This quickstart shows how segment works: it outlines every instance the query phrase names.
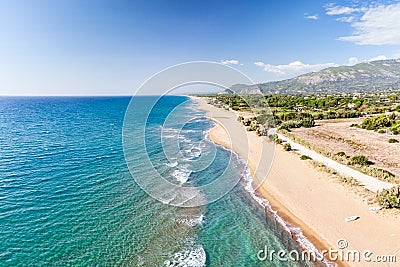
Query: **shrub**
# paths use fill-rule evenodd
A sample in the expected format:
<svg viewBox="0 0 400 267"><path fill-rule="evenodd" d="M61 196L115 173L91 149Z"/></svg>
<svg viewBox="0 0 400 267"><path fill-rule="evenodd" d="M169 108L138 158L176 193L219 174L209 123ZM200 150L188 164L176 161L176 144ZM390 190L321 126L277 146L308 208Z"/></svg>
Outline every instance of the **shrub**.
<svg viewBox="0 0 400 267"><path fill-rule="evenodd" d="M385 208L400 208L400 186L396 186L389 189L385 189L378 193L377 196L377 200L380 205Z"/></svg>
<svg viewBox="0 0 400 267"><path fill-rule="evenodd" d="M246 119L242 119L242 121L245 127L246 126L250 126L250 125L252 121L252 119L250 118L244 118Z"/></svg>
<svg viewBox="0 0 400 267"><path fill-rule="evenodd" d="M346 156L345 152L341 151L335 154L336 155L342 157Z"/></svg>
<svg viewBox="0 0 400 267"><path fill-rule="evenodd" d="M387 141L390 143L398 143L400 142L396 139L392 138Z"/></svg>
<svg viewBox="0 0 400 267"><path fill-rule="evenodd" d="M352 177L340 176L340 181L341 181L346 184L353 186L357 186L361 184L360 183Z"/></svg>
<svg viewBox="0 0 400 267"><path fill-rule="evenodd" d="M302 126L306 128L310 128L315 126L315 122L313 118L311 117L312 118L307 118L303 119L302 124Z"/></svg>
<svg viewBox="0 0 400 267"><path fill-rule="evenodd" d="M370 164L368 160L368 157L361 155L359 156L353 156L350 160L350 164L353 165L360 165L365 166Z"/></svg>
<svg viewBox="0 0 400 267"><path fill-rule="evenodd" d="M275 141L278 137L278 135L276 134L271 134L268 136L271 141Z"/></svg>
<svg viewBox="0 0 400 267"><path fill-rule="evenodd" d="M389 120L394 121L396 119L396 115L394 112L392 113L388 116Z"/></svg>
<svg viewBox="0 0 400 267"><path fill-rule="evenodd" d="M283 129L288 130L292 128L299 128L303 125L303 121L294 120L290 120L290 121L283 122L280 127L280 129Z"/></svg>
<svg viewBox="0 0 400 267"><path fill-rule="evenodd" d="M386 170L378 168L370 167L369 166L369 170L367 173L374 177L378 178L391 182L396 182L396 179L394 174Z"/></svg>
<svg viewBox="0 0 400 267"><path fill-rule="evenodd" d="M282 123L279 128L281 130L285 130L290 131L290 128L288 124L284 123Z"/></svg>
<svg viewBox="0 0 400 267"><path fill-rule="evenodd" d="M381 134L386 133L386 130L384 129L379 129L378 132L379 133Z"/></svg>
<svg viewBox="0 0 400 267"><path fill-rule="evenodd" d="M289 143L285 143L283 146L283 149L286 151L291 151L292 149L290 144Z"/></svg>
<svg viewBox="0 0 400 267"><path fill-rule="evenodd" d="M392 133L396 135L399 134L400 134L400 121L398 121L392 125L390 129Z"/></svg>
<svg viewBox="0 0 400 267"><path fill-rule="evenodd" d="M232 106L232 109L236 111L239 111L240 109L240 107L236 105Z"/></svg>
<svg viewBox="0 0 400 267"><path fill-rule="evenodd" d="M365 119L362 123L361 126L363 129L372 130L377 130L381 128L385 128L390 126L391 124L390 120L384 115L379 115L381 116L377 116L370 118Z"/></svg>
<svg viewBox="0 0 400 267"><path fill-rule="evenodd" d="M249 126L248 128L247 126L247 131L256 131L258 127L258 123L257 120L252 120Z"/></svg>
<svg viewBox="0 0 400 267"><path fill-rule="evenodd" d="M256 134L259 136L266 136L268 133L268 128L262 125L259 125L256 130Z"/></svg>
<svg viewBox="0 0 400 267"><path fill-rule="evenodd" d="M278 135L276 134L272 134L268 136L270 140L276 143L277 144L281 144L283 142L282 139L278 138Z"/></svg>
<svg viewBox="0 0 400 267"><path fill-rule="evenodd" d="M301 155L300 159L303 160L311 160L312 158L306 155Z"/></svg>
<svg viewBox="0 0 400 267"><path fill-rule="evenodd" d="M398 183L399 181L394 174L386 170L378 168L371 166L365 165L367 166L362 166L358 165L361 167L357 169L364 173L373 177L393 183Z"/></svg>
<svg viewBox="0 0 400 267"><path fill-rule="evenodd" d="M260 115L259 115L256 117L257 121L261 124L263 124L267 126L275 126L275 123L273 114L269 113L265 113Z"/></svg>

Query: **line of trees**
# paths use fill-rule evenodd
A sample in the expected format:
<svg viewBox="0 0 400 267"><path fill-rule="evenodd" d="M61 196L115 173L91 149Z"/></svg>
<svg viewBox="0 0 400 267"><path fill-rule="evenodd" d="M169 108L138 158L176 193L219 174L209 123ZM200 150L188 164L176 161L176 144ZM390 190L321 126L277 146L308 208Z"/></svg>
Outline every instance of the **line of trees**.
<svg viewBox="0 0 400 267"><path fill-rule="evenodd" d="M394 113L393 113L389 115L381 115L368 118L365 119L361 124L361 128L369 130L373 130L381 132L386 132L386 129L388 129L394 134L400 134L400 118Z"/></svg>

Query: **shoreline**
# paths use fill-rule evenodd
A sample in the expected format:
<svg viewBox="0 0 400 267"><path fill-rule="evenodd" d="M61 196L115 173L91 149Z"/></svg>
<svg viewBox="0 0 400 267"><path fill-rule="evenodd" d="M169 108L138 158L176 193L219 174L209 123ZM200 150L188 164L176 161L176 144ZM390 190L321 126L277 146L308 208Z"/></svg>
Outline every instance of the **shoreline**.
<svg viewBox="0 0 400 267"><path fill-rule="evenodd" d="M291 237L300 249L304 250L304 244L301 244L298 238L306 238L306 240L320 252L331 247L327 242L319 237L317 233L304 223L291 212L269 191L262 187L255 189L253 185L251 185L256 196L268 202L268 206L264 207L266 216L270 216L273 214L284 221L285 225L280 225L280 226L284 232L286 227L290 233ZM256 168L254 162L247 161L242 153L233 149L232 144L225 138L221 138L218 133L227 129L221 129L223 127L217 119L209 115L209 109L204 105L209 105L201 102L202 100L198 98L190 96L190 98L198 104L200 109L207 112L207 118L215 123L215 127L214 127L208 131L208 136L211 141L235 153L245 161L250 172L250 176L255 180ZM323 262L315 261L318 262L327 267L329 262ZM334 263L340 266L349 266L348 264ZM293 227L298 229L301 231L294 231Z"/></svg>
<svg viewBox="0 0 400 267"><path fill-rule="evenodd" d="M205 99L192 97L190 98L198 104L198 108L207 112L207 116L217 124L208 134L212 141L234 151L246 161L255 182L259 186L254 186L256 195L268 201L271 209L290 226L291 230L295 228L300 228L300 233L292 231L293 239L303 247L299 239L306 238L319 252L330 248L337 249L337 241L344 237L349 241L349 249L354 248L361 251L368 249L383 255L390 255L388 248L395 248L392 244L400 244L400 232L396 228L400 220L374 214L368 211L368 206L359 196L354 199L349 190L323 176L327 176L307 164L291 153L285 152L278 146L271 161L270 168L260 168L260 163L264 163L262 155L254 150L254 147L261 147L265 142L265 137L259 137L252 132L245 132L248 140L248 147L240 148L231 143L238 137L226 132L228 123L235 124L236 130L240 127L245 130L243 125L236 120L236 114L231 111L222 110L207 104ZM346 213L351 215L352 210L359 212L363 208L362 218L370 217L376 221L382 222L388 227L376 231L378 236L392 236L388 242L383 239L377 244L371 244L376 241L364 234L370 232L376 225L369 223L367 218L360 229L356 225L353 230L351 225L342 221ZM370 263L358 262L334 261L338 266L377 266ZM336 212L343 214L338 218L331 221L321 217L327 214ZM311 200L306 199L309 191L313 192ZM302 179L290 181L287 177L295 178L300 176ZM336 206L331 201L338 197ZM347 205L348 200L352 200L351 205ZM287 164L292 164L291 168L287 168ZM341 231L341 227L346 228L346 231ZM317 187L313 188L315 183L319 183ZM334 193L332 197L324 197L330 195ZM400 258L397 251L396 257ZM235 118L228 114L234 114ZM387 243L385 247L381 245ZM264 180L265 176L269 178Z"/></svg>

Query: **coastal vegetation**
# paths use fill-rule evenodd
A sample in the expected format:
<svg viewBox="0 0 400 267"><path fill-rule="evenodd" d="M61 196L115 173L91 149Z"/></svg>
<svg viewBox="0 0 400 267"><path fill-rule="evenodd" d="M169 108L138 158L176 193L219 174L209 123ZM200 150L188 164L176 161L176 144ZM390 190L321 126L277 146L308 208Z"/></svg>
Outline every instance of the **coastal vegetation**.
<svg viewBox="0 0 400 267"><path fill-rule="evenodd" d="M380 192L376 193L375 197L369 193L370 200L368 201L376 202L382 207L387 209L396 208L400 208L400 186L396 185L390 189L385 189ZM311 160L312 165L320 170L330 174L337 178L339 182L352 187L361 187L360 183L352 177L349 177L338 174L335 170L324 165L323 163ZM304 155L300 156L303 158ZM369 190L364 190L367 191Z"/></svg>
<svg viewBox="0 0 400 267"><path fill-rule="evenodd" d="M277 144L282 144L283 140L282 142L282 139L278 138L278 135L276 134L271 134L270 136L269 134L269 139Z"/></svg>
<svg viewBox="0 0 400 267"><path fill-rule="evenodd" d="M311 160L312 158L306 155L301 155L300 158L302 160Z"/></svg>
<svg viewBox="0 0 400 267"><path fill-rule="evenodd" d="M317 120L323 120L349 118L356 118L368 115L400 111L400 93L389 93L385 94L381 93L366 93L364 94L316 94L304 95L300 94L294 95L275 94L257 95L245 94L241 95L235 94L226 94L208 95L210 104L223 108L245 113L252 113L251 117L240 116L239 118L250 131L255 131L262 126L263 128L256 133L260 135L265 135L264 129L276 127L290 131L290 129L303 127L308 128L314 127ZM370 119L360 126L370 129L379 130L386 127L391 127L392 133L400 133L400 123L396 123L395 118L391 115L386 118L380 117L377 119ZM353 125L353 127L359 127L358 123Z"/></svg>
<svg viewBox="0 0 400 267"><path fill-rule="evenodd" d="M338 181L342 183L353 187L354 186L360 186L360 183L352 177L350 177L338 174L335 170L329 167L328 167L322 163L317 161L311 160L312 165L316 168L329 174L335 176L338 180Z"/></svg>
<svg viewBox="0 0 400 267"><path fill-rule="evenodd" d="M359 155L361 156L354 156L350 158L349 165L356 165L363 166L367 166L372 164L369 160L368 162L368 157L363 155Z"/></svg>
<svg viewBox="0 0 400 267"><path fill-rule="evenodd" d="M341 157L346 156L345 152L342 151L337 153L334 155Z"/></svg>
<svg viewBox="0 0 400 267"><path fill-rule="evenodd" d="M277 134L271 134L273 135L269 135L269 139L277 144L283 145L282 146L284 151L291 151L292 149L291 145L289 144L291 143L283 142L283 140L279 138ZM308 156L304 155L302 155L306 157ZM311 159L310 157L309 159Z"/></svg>
<svg viewBox="0 0 400 267"><path fill-rule="evenodd" d="M366 118L361 124L361 128L368 130L374 130L380 133L385 133L389 131L390 132L395 135L400 134L400 116L393 112L389 115L384 115L384 114L377 116Z"/></svg>
<svg viewBox="0 0 400 267"><path fill-rule="evenodd" d="M339 143L343 143L355 151L345 154L347 150L331 151L323 146L314 144L310 141L305 141L296 135L299 130L307 131L299 128L312 128L330 120L336 123L340 119L352 119L347 127L353 127L391 134L400 134L400 93L391 92L386 93L344 94L335 94L285 95L281 94L249 95L226 94L208 95L209 103L228 110L233 110L237 112L239 121L245 126L248 131L253 131L260 136L268 136L270 140L282 146L283 150L292 151L291 145L279 138L277 134L268 135L268 129L277 128L278 132L314 151L361 172L384 181L399 185L400 179L393 173L377 166L369 159L365 144L359 140L349 137L332 134L324 135ZM384 207L396 207L391 199L387 205L385 201L395 193L390 191L378 193L375 199ZM328 172L339 176L342 183L350 185L360 185L354 178L340 176L333 170L328 170ZM306 155L301 155L299 159L314 161ZM398 139L390 138L388 143L397 143ZM364 116L363 120L357 119ZM359 155L353 152L358 151Z"/></svg>
<svg viewBox="0 0 400 267"><path fill-rule="evenodd" d="M288 143L284 143L283 145L283 149L286 151L291 151L292 149L291 145Z"/></svg>
<svg viewBox="0 0 400 267"><path fill-rule="evenodd" d="M296 142L316 152L332 159L342 164L346 165L359 171L365 174L379 179L385 181L397 184L400 184L400 180L396 176L396 175L388 171L374 166L373 162L369 161L367 156L363 155L358 155L351 157L347 155L342 151L335 153L331 153L324 149L318 146L312 144L300 138L292 133L285 130L279 130L281 134L283 134L291 139Z"/></svg>
<svg viewBox="0 0 400 267"><path fill-rule="evenodd" d="M378 202L382 207L387 208L400 208L400 186L394 186L396 187L391 187L393 188L383 190L377 194L377 198Z"/></svg>

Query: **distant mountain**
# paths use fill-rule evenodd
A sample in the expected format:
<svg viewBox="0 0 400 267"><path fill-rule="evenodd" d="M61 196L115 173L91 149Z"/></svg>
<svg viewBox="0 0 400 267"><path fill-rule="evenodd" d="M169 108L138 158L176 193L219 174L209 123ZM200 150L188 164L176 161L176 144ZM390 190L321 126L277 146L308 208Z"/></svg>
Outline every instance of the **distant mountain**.
<svg viewBox="0 0 400 267"><path fill-rule="evenodd" d="M254 85L246 85L240 84L234 85L230 88L237 93L246 94L256 94L261 92L267 94L281 93L282 94L318 93L374 92L379 91L400 90L400 59L392 59L390 60L384 60L368 62L364 62L353 66L344 66L327 68L320 71L306 74L290 79L280 81L263 83Z"/></svg>
<svg viewBox="0 0 400 267"><path fill-rule="evenodd" d="M232 86L231 85L230 89L235 92L237 93L246 94L260 94L261 92L259 88L261 87L258 85L250 85L240 84L236 84Z"/></svg>

